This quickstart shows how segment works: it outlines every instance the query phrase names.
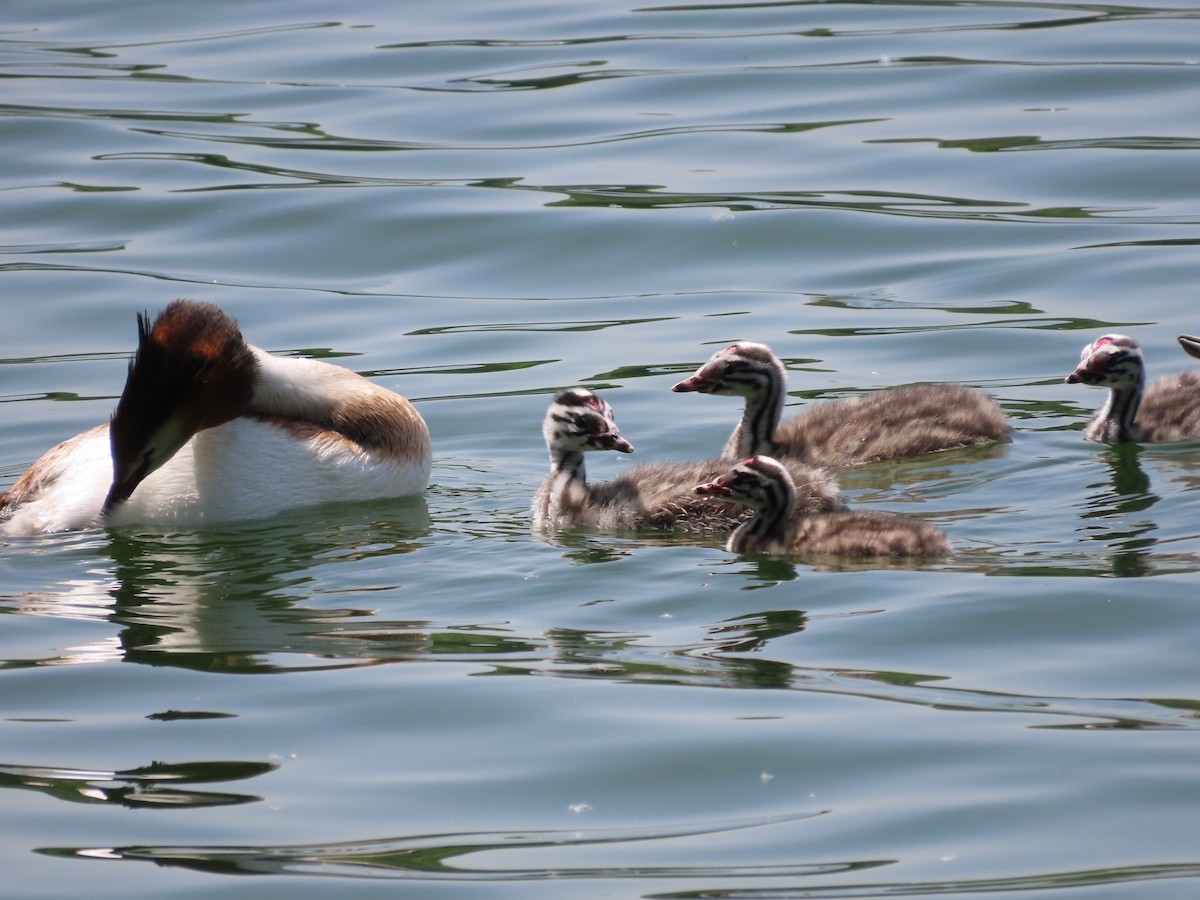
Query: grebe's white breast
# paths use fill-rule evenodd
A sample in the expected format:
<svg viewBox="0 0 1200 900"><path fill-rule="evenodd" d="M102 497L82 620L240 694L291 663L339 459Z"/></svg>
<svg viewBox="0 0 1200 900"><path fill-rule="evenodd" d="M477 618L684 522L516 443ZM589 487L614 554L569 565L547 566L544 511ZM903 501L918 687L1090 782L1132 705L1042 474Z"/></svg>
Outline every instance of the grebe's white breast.
<svg viewBox="0 0 1200 900"><path fill-rule="evenodd" d="M425 459L409 464L372 455L339 435L310 426L301 426L269 419L241 418L196 434L165 466L150 475L126 502L112 511L106 522L112 525L140 522L172 522L192 524L265 518L294 507L325 503L363 501L417 495L427 486L431 466Z"/></svg>
<svg viewBox="0 0 1200 900"><path fill-rule="evenodd" d="M104 517L101 511L112 480L113 467L108 424L99 426L64 443L36 463L44 485L36 495L16 507L12 517L0 523L0 535L35 534L134 524L169 524L183 527L266 518L295 507L332 502L349 502L417 495L428 485L429 465L403 465L377 460L326 432L315 430L307 437L273 421L242 418L198 433L158 469L145 478L130 497Z"/></svg>

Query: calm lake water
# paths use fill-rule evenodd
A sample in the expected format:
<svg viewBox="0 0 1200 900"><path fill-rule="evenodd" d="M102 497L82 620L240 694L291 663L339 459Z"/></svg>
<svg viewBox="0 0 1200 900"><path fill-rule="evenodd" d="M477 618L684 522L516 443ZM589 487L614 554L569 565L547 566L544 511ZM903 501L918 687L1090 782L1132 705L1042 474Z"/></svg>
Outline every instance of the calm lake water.
<svg viewBox="0 0 1200 900"><path fill-rule="evenodd" d="M13 0L0 19L0 310L0 490L48 447L109 417L136 337L134 316L183 295L216 302L237 316L249 340L274 352L330 358L414 399L435 435L434 481L424 499L317 509L242 526L178 532L144 528L10 539L0 547L0 890L7 897L226 897L367 895L448 898L786 898L941 896L1194 898L1200 891L1200 657L1200 445L1103 447L1080 435L1102 392L1063 382L1084 343L1109 330L1138 338L1153 375L1189 367L1174 335L1200 331L1200 5L965 2L626 4L611 2L270 3ZM937 565L839 567L725 553L719 539L532 535L527 504L547 465L539 424L555 389L585 383L609 398L638 453L590 459L595 480L639 462L716 454L739 413L736 400L669 393L671 384L732 339L765 340L788 362L793 405L914 381L961 381L996 395L1018 429L1009 444L860 469L842 479L855 504L925 517L950 532L957 555Z"/></svg>

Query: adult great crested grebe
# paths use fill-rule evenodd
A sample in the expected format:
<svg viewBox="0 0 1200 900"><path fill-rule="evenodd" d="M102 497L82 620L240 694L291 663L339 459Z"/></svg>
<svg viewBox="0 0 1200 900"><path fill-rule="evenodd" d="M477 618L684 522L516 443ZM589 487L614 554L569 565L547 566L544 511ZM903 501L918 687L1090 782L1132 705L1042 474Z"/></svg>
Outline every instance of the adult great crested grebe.
<svg viewBox="0 0 1200 900"><path fill-rule="evenodd" d="M350 370L315 360L273 356L245 341L235 321L216 305L176 299L152 321L138 315L139 343L112 420L53 447L30 467L7 493L0 495L0 534L28 534L137 523L189 525L266 517L288 508L325 502L398 497L419 494L427 487L431 464L431 439L425 422L409 401Z"/></svg>

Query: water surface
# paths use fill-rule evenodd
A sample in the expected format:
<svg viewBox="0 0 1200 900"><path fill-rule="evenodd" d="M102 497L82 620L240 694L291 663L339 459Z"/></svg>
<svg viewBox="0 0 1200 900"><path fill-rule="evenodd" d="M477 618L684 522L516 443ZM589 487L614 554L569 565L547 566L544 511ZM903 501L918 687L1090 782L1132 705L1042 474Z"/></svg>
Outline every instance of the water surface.
<svg viewBox="0 0 1200 900"><path fill-rule="evenodd" d="M0 778L6 894L29 897L143 897L414 893L434 897L568 897L1195 896L1200 868L1192 824L1200 797L1195 609L1200 581L1200 447L1099 447L1081 439L1100 392L1061 382L1084 343L1109 330L1136 336L1155 375L1188 367L1173 337L1197 329L1200 5L1003 2L568 4L11 3L0 27L0 180L6 213L0 221L0 489L50 446L110 415L135 338L134 314L184 295L222 304L254 343L279 353L330 358L414 399L436 438L433 484L423 499L314 509L275 520L186 532L143 528L12 539L0 549ZM856 504L924 517L949 531L957 554L933 566L836 565L726 554L719 538L531 534L527 504L546 467L539 423L556 388L586 383L609 398L637 454L589 461L595 479L643 461L715 454L737 418L736 401L668 392L716 349L736 339L765 340L787 361L793 406L914 381L960 381L995 394L1017 428L1011 443L855 470L841 480Z"/></svg>

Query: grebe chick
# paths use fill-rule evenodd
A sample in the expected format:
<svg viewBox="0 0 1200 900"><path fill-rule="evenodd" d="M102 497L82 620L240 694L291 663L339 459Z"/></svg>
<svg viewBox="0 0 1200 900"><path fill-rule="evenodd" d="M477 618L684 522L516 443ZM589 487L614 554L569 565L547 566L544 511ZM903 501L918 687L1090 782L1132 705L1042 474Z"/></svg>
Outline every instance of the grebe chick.
<svg viewBox="0 0 1200 900"><path fill-rule="evenodd" d="M816 466L846 467L998 441L1012 431L996 402L984 393L958 385L914 385L876 391L861 397L827 401L804 410L780 425L786 393L786 372L780 360L766 345L741 341L717 352L695 374L673 386L672 391L741 396L745 398L744 414L722 453L731 460L764 454L794 458Z"/></svg>
<svg viewBox="0 0 1200 900"><path fill-rule="evenodd" d="M796 508L793 484L787 469L776 459L759 455L746 460L713 481L697 485L694 489L698 495L744 504L756 510L753 517L737 527L727 542L727 551L823 556L884 557L934 557L948 554L951 550L947 535L930 524L898 515L872 511L850 511L811 515Z"/></svg>
<svg viewBox="0 0 1200 900"><path fill-rule="evenodd" d="M729 465L719 460L677 463L656 463L638 466L605 483L588 484L583 457L586 452L608 450L629 453L634 449L618 430L611 406L589 389L578 387L562 391L554 397L544 421L543 432L550 455L550 471L531 501L534 526L542 530L588 527L604 531L662 530L707 531L728 529L747 517L747 511L736 503L708 503L692 490L697 482L712 479ZM802 507L814 512L844 509L846 504L834 479L824 471L796 463L792 468Z"/></svg>
<svg viewBox="0 0 1200 900"><path fill-rule="evenodd" d="M169 304L152 322L138 315L139 343L112 420L63 442L38 459L0 500L0 534L32 534L129 523L190 525L265 517L292 507L335 501L388 498L420 494L428 484L432 442L425 422L408 400L344 368L313 360L272 356L244 340L234 320L214 304L180 299Z"/></svg>
<svg viewBox="0 0 1200 900"><path fill-rule="evenodd" d="M1145 367L1142 353L1135 339L1121 334L1106 334L1083 348L1079 365L1064 381L1110 388L1105 404L1091 417L1085 432L1086 439L1099 442L1137 442L1160 443L1200 438L1200 373L1187 371L1163 377L1145 389ZM1179 340L1185 351L1191 352L1189 342L1196 340L1182 335Z"/></svg>

